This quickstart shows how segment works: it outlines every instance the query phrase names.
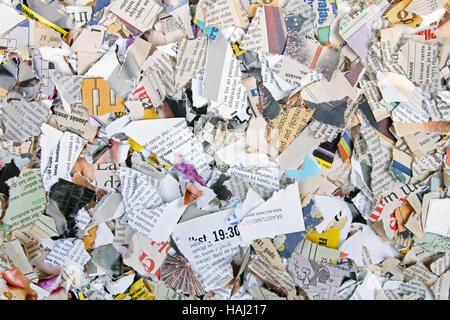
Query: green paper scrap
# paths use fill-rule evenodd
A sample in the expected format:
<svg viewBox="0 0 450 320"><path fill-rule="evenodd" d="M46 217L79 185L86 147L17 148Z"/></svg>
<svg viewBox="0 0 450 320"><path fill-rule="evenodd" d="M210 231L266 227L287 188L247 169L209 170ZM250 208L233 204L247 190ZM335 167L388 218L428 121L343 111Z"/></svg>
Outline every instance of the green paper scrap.
<svg viewBox="0 0 450 320"><path fill-rule="evenodd" d="M419 237L414 236L414 241L418 243L427 249L430 250L438 252L450 253L450 237L446 237L438 234L426 232L423 236L422 238L417 238Z"/></svg>
<svg viewBox="0 0 450 320"><path fill-rule="evenodd" d="M318 28L318 35L320 43L329 41L330 33L330 28L328 27Z"/></svg>
<svg viewBox="0 0 450 320"><path fill-rule="evenodd" d="M24 168L17 179L11 183L10 188L9 206L8 207L5 214L4 223L12 227L17 227L21 229L26 230L46 211L46 197L44 188L42 182L41 174L39 169L32 169Z"/></svg>

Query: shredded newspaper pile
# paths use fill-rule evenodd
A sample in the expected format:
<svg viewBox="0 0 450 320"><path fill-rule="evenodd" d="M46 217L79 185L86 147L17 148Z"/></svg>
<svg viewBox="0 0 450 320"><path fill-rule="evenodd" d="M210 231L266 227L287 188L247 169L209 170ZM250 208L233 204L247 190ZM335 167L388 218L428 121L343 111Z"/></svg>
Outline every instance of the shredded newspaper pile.
<svg viewBox="0 0 450 320"><path fill-rule="evenodd" d="M0 0L0 197L1 201L0 300L163 300L226 300L448 300L450 283L450 119L449 2L441 0L250 0Z"/></svg>

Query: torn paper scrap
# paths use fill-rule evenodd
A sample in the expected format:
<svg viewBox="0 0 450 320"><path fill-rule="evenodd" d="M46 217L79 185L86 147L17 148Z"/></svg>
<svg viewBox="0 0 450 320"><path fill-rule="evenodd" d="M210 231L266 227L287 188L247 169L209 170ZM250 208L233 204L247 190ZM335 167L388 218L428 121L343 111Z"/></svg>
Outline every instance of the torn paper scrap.
<svg viewBox="0 0 450 320"><path fill-rule="evenodd" d="M199 142L189 130L187 126L184 118L174 118L170 119L158 119L134 121L127 125L123 129L126 134L145 148L154 153L159 157L166 159L174 164L175 162L175 153L182 155L185 160L193 164L196 168L198 172L203 178L207 180L211 173L208 163L209 159L203 151ZM149 127L153 128L151 131L144 129Z"/></svg>
<svg viewBox="0 0 450 320"><path fill-rule="evenodd" d="M172 233L172 236L178 247L188 260L201 283L205 291L212 290L222 287L223 282L233 279L233 275L230 262L232 257L238 250L240 242L238 226L231 227L226 224L226 218L231 214L232 210L228 209L223 211L192 219L177 225ZM211 259L202 259L203 255L207 252L211 252Z"/></svg>
<svg viewBox="0 0 450 320"><path fill-rule="evenodd" d="M38 169L24 169L19 176L11 185L9 200L9 205L6 211L4 221L7 225L25 230L26 230L38 220L45 211L47 201L44 189L42 184L41 175Z"/></svg>
<svg viewBox="0 0 450 320"><path fill-rule="evenodd" d="M431 199L429 204L428 211L425 224L425 232L428 232L442 235L448 237L450 236L450 220L449 216L448 211L450 204L450 199Z"/></svg>
<svg viewBox="0 0 450 320"><path fill-rule="evenodd" d="M2 119L6 129L5 133L2 136L2 138L14 141L21 142L28 138L39 135L40 131L40 127L46 120L48 116L48 111L51 104L50 100L42 100L34 102L18 101L15 100L1 107L2 115Z"/></svg>
<svg viewBox="0 0 450 320"><path fill-rule="evenodd" d="M275 192L273 196L264 203L254 209L242 219L238 226L242 239L245 242L260 238L267 237L273 238L277 235L301 231L305 229L303 219L299 193L297 183L287 186L286 189Z"/></svg>

